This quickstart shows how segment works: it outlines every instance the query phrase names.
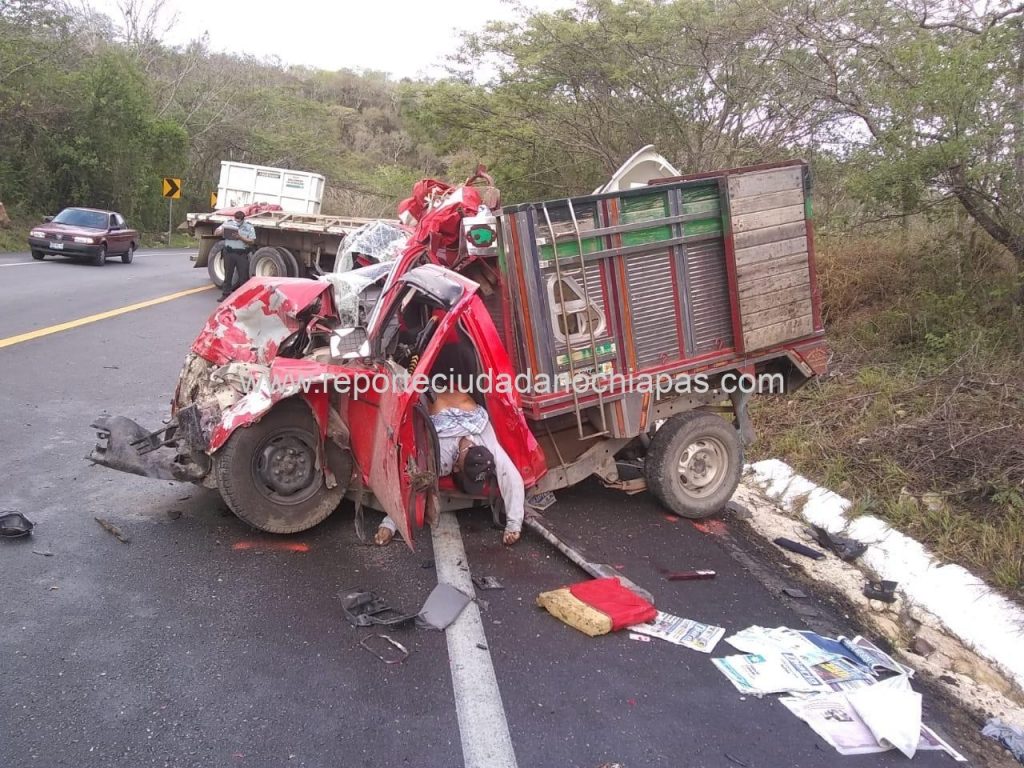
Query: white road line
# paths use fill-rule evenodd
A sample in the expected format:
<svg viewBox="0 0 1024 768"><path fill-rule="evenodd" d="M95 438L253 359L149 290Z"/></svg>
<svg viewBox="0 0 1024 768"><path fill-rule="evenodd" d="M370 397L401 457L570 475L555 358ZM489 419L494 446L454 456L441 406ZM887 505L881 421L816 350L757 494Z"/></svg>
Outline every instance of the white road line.
<svg viewBox="0 0 1024 768"><path fill-rule="evenodd" d="M446 629L446 636L465 768L517 768L517 763L491 658L478 605L474 602L469 604L456 621ZM471 595L475 594L457 518L453 513L443 513L437 526L432 529L432 540L438 579Z"/></svg>
<svg viewBox="0 0 1024 768"><path fill-rule="evenodd" d="M0 267L8 267L29 265L45 263L41 261L31 261L29 262L21 262L5 264L0 264Z"/></svg>

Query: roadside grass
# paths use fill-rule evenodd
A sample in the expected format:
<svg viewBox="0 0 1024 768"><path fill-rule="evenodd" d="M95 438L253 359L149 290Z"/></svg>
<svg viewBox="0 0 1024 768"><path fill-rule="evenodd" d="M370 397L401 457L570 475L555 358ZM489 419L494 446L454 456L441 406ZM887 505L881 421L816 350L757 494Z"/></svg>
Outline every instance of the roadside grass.
<svg viewBox="0 0 1024 768"><path fill-rule="evenodd" d="M752 409L759 436L752 457L780 456L805 474L853 500L853 514L874 513L928 545L941 558L967 566L1010 596L1024 600L1024 315L1014 301L1018 277L1014 263L975 232L954 232L937 224L906 233L854 239L823 238L817 249L823 308L833 354L829 376L788 397L763 400Z"/></svg>

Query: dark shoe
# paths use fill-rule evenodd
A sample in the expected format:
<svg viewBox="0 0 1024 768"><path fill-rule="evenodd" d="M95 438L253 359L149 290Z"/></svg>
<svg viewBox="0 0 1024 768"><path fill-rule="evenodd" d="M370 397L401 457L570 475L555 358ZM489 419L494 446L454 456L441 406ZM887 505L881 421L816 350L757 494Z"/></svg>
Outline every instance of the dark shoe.
<svg viewBox="0 0 1024 768"><path fill-rule="evenodd" d="M217 299L218 302L221 302L228 298L230 294L221 294Z"/></svg>

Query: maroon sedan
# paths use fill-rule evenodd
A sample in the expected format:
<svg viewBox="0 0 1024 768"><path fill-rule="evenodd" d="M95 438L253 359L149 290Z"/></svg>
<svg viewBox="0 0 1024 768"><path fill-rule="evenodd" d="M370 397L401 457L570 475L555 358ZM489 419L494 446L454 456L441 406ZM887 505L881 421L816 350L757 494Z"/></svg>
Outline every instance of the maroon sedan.
<svg viewBox="0 0 1024 768"><path fill-rule="evenodd" d="M85 208L67 208L45 223L31 229L28 240L32 258L42 260L47 254L89 259L98 266L104 265L108 256L119 256L124 263L132 263L140 233L126 227L123 217L117 212Z"/></svg>

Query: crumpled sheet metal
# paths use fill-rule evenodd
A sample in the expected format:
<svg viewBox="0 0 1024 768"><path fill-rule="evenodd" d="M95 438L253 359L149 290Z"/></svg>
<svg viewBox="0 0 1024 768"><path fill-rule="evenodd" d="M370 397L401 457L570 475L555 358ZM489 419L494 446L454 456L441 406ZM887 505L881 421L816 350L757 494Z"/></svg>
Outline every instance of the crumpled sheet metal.
<svg viewBox="0 0 1024 768"><path fill-rule="evenodd" d="M396 262L390 261L345 272L326 273L318 279L332 286L333 296L340 328L353 328L362 326L365 318L361 317L360 309L363 301L363 292L370 286L388 276Z"/></svg>
<svg viewBox="0 0 1024 768"><path fill-rule="evenodd" d="M394 261L404 251L410 233L405 229L382 219L365 224L349 233L340 244L334 269L334 273L343 273L353 270L356 254L367 256L378 262Z"/></svg>
<svg viewBox="0 0 1024 768"><path fill-rule="evenodd" d="M224 365L230 362L246 362L267 364L274 360L282 343L290 336L306 324L297 316L319 301L318 315L334 318L335 312L329 284L298 278L252 278L219 306L209 318L203 330L192 344L192 352L217 365Z"/></svg>
<svg viewBox="0 0 1024 768"><path fill-rule="evenodd" d="M360 374L365 375L365 370L327 364L308 359L277 358L268 366L254 366L250 369L253 387L233 405L222 412L220 421L211 434L209 449L211 453L219 449L236 429L256 422L278 402L292 396L303 395L312 403L311 398L324 397L324 392L331 392L335 381L351 379ZM327 425L322 425L324 432L328 431ZM318 411L313 408L315 417Z"/></svg>

